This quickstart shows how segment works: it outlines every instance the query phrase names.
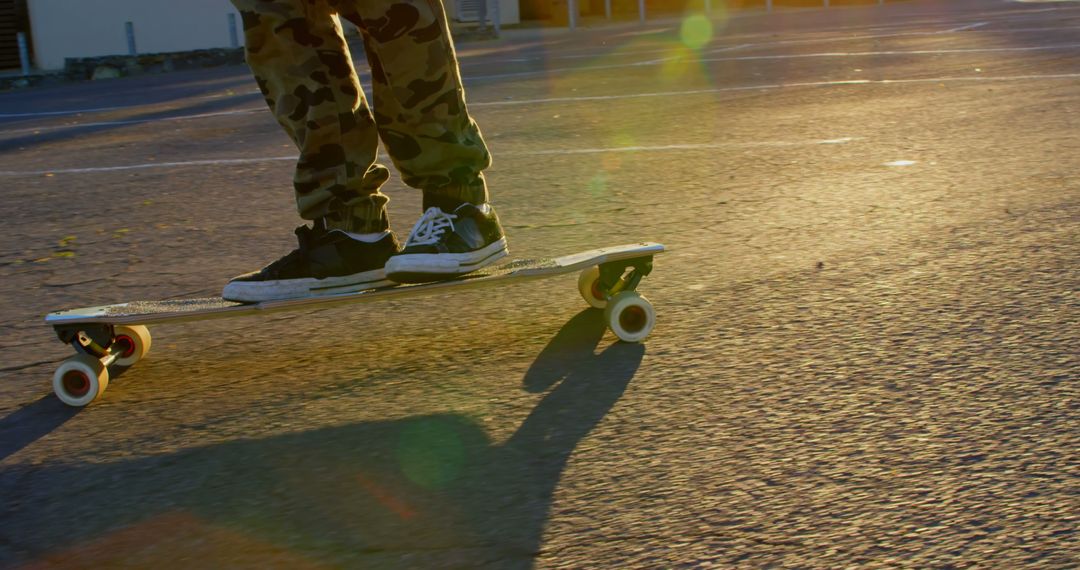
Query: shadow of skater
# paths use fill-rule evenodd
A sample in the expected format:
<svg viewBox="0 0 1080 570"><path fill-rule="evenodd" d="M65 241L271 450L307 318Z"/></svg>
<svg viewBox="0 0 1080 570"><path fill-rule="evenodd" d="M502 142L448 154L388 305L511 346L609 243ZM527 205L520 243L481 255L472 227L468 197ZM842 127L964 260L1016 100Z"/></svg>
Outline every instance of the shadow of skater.
<svg viewBox="0 0 1080 570"><path fill-rule="evenodd" d="M526 389L535 392L562 380L534 409L515 433L504 443L491 449L491 461L481 473L473 476L474 481L498 483L492 488L477 488L478 494L472 500L478 505L486 505L484 529L493 534L488 539L512 548L521 557L513 567L532 567L531 557L539 552L543 529L547 520L553 495L568 460L580 441L592 431L623 394L639 367L645 351L642 344L615 343L596 355L594 350L606 330L602 310L587 309L570 320L541 353L522 381Z"/></svg>
<svg viewBox="0 0 1080 570"><path fill-rule="evenodd" d="M112 464L36 468L15 466L0 472L3 496L20 497L0 513L0 533L15 552L0 546L0 566L32 560L48 565L213 567L220 566L469 567L529 568L538 550L554 492L571 452L616 403L639 367L645 348L620 342L595 355L594 350L603 334L602 315L591 309L571 319L538 358L522 382L534 388L559 382L507 441L496 444L472 418L448 414L340 426L256 440L240 441Z"/></svg>
<svg viewBox="0 0 1080 570"><path fill-rule="evenodd" d="M8 457L55 430L82 410L67 406L51 394L21 408L0 420L0 461Z"/></svg>
<svg viewBox="0 0 1080 570"><path fill-rule="evenodd" d="M579 373L595 364L596 356L594 352L606 329L602 311L598 310L586 309L571 319L548 344L542 351L528 371L523 381L523 386L527 391L536 393L546 390L575 370Z"/></svg>

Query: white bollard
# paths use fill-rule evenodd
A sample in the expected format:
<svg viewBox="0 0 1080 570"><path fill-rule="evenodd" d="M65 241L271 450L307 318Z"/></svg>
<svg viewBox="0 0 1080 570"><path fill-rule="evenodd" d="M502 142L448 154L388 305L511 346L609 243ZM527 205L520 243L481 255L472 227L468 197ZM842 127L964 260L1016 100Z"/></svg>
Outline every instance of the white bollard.
<svg viewBox="0 0 1080 570"><path fill-rule="evenodd" d="M239 41L237 27L236 17L234 13L229 13L227 16L228 27L230 42L230 46L233 48L239 48Z"/></svg>
<svg viewBox="0 0 1080 570"><path fill-rule="evenodd" d="M646 15L645 0L638 0L639 14L639 19L641 23L646 23Z"/></svg>
<svg viewBox="0 0 1080 570"><path fill-rule="evenodd" d="M17 35L18 50L19 54L22 73L25 77L31 74L31 67L29 55L29 51L27 45L26 37L24 32L18 32Z"/></svg>
<svg viewBox="0 0 1080 570"><path fill-rule="evenodd" d="M137 55L137 53L133 23L129 21L125 23L125 27L127 39L128 53L130 55Z"/></svg>
<svg viewBox="0 0 1080 570"><path fill-rule="evenodd" d="M495 36L497 38L501 36L501 25L500 4L500 0L493 0L493 24Z"/></svg>

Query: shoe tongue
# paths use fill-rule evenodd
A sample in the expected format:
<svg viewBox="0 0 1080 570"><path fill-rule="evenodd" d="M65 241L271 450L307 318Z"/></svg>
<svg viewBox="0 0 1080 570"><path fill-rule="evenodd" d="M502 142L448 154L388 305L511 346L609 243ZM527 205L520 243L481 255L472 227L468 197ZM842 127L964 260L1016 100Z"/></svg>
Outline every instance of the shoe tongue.
<svg viewBox="0 0 1080 570"><path fill-rule="evenodd" d="M435 243L439 237L452 227L452 220L455 216L444 212L441 208L433 206L427 209L413 228L407 240L407 245L424 245Z"/></svg>
<svg viewBox="0 0 1080 570"><path fill-rule="evenodd" d="M445 212L452 212L457 208L466 202L462 200L439 195L425 193L422 206L425 211L429 210L434 207L439 208Z"/></svg>
<svg viewBox="0 0 1080 570"><path fill-rule="evenodd" d="M458 216L469 217L474 216L478 213L485 214L488 207L485 203L480 205L466 202L458 206L452 213Z"/></svg>

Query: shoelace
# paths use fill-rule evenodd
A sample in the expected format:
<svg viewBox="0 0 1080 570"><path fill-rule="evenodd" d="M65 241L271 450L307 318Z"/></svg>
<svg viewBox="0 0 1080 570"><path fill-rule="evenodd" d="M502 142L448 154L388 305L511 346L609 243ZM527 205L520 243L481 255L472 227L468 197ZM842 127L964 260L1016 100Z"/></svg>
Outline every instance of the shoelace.
<svg viewBox="0 0 1080 570"><path fill-rule="evenodd" d="M413 245L428 245L437 243L441 238L447 229L454 230L453 220L457 218L456 215L444 213L439 207L430 207L422 216L414 226L406 242L406 247Z"/></svg>

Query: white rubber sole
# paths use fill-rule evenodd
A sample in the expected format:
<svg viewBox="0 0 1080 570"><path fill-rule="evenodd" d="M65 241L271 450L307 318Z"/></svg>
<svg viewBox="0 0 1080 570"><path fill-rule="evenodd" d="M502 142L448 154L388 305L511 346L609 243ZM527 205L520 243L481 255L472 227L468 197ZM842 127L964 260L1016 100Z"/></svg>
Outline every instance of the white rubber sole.
<svg viewBox="0 0 1080 570"><path fill-rule="evenodd" d="M320 279L310 278L287 280L257 282L253 281L231 281L223 289L222 298L229 301L244 302L256 302L338 294L355 292L393 285L395 283L388 280L384 268L350 275Z"/></svg>
<svg viewBox="0 0 1080 570"><path fill-rule="evenodd" d="M467 274L487 266L508 255L507 240L503 238L483 248L472 252L455 254L406 254L391 257L385 266L386 278L396 282L412 282L444 278Z"/></svg>

